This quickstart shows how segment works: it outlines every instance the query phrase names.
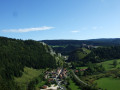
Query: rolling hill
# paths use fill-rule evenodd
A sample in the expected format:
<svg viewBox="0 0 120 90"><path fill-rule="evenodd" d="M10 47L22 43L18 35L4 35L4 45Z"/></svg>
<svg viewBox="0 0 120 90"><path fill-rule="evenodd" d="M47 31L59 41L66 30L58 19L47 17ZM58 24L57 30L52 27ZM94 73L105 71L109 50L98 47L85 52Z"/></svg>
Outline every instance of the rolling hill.
<svg viewBox="0 0 120 90"><path fill-rule="evenodd" d="M84 47L84 45L89 46L97 46L95 47L104 46L119 46L120 44L120 38L104 38L100 39L96 39L84 40L42 40L42 42L44 42L51 46L57 53L62 53L64 55L69 55L70 53L71 52L77 49L78 48Z"/></svg>
<svg viewBox="0 0 120 90"><path fill-rule="evenodd" d="M15 84L14 79L14 77L18 77L22 76L22 72L24 71L24 67L27 67L37 69L54 68L58 67L58 66L62 65L63 62L61 58L57 56L57 55L47 44L32 40L18 40L9 38L1 37L0 38L0 90L20 90L18 89L19 87Z"/></svg>

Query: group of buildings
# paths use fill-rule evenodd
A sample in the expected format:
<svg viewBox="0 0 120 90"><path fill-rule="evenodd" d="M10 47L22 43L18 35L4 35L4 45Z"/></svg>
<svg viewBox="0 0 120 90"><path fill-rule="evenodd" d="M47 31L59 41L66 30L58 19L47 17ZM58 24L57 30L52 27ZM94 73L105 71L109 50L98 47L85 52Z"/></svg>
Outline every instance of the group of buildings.
<svg viewBox="0 0 120 90"><path fill-rule="evenodd" d="M52 84L49 88L47 85L43 85L42 89L43 87L43 89L40 90L44 90L50 88L50 87L55 89L56 88L54 87L59 88L59 86L57 84L62 81L62 79L67 77L67 69L63 68L65 69L59 68L57 68L57 70L46 71L45 74L44 78L49 82L47 83L52 83ZM56 80L59 79L59 81ZM57 85L54 84L55 82L56 84Z"/></svg>

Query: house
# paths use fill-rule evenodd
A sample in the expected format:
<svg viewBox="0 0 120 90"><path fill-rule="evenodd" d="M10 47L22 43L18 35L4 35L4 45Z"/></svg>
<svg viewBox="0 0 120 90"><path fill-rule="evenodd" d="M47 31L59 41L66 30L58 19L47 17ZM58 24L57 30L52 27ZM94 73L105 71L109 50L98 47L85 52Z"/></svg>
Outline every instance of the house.
<svg viewBox="0 0 120 90"><path fill-rule="evenodd" d="M75 70L75 73L78 73L79 71L80 70Z"/></svg>
<svg viewBox="0 0 120 90"><path fill-rule="evenodd" d="M88 69L80 69L80 71L84 71Z"/></svg>
<svg viewBox="0 0 120 90"><path fill-rule="evenodd" d="M43 88L44 89L45 89L49 86L45 85L41 87Z"/></svg>
<svg viewBox="0 0 120 90"><path fill-rule="evenodd" d="M48 82L53 82L54 80L55 79L52 78L48 79Z"/></svg>

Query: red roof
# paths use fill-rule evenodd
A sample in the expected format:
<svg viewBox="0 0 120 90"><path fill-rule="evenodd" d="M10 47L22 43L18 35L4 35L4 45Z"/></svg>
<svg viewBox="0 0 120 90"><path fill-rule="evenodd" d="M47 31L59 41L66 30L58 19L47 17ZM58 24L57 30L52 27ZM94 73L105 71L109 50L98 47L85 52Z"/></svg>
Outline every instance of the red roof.
<svg viewBox="0 0 120 90"><path fill-rule="evenodd" d="M47 85L45 85L41 88L46 89L47 87Z"/></svg>
<svg viewBox="0 0 120 90"><path fill-rule="evenodd" d="M75 70L75 72L80 72L77 70Z"/></svg>

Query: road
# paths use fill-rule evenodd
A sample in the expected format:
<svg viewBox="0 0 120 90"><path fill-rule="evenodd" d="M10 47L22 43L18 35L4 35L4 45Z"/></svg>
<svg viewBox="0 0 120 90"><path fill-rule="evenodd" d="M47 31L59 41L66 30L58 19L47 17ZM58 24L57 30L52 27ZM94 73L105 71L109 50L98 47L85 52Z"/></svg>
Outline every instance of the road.
<svg viewBox="0 0 120 90"><path fill-rule="evenodd" d="M72 71L72 72L76 79L81 83L87 86L90 86L88 84L83 81L75 74L73 70Z"/></svg>
<svg viewBox="0 0 120 90"><path fill-rule="evenodd" d="M56 79L56 82L60 88L62 90L66 90L66 88L65 87L61 85L61 81L58 80L59 75L62 73L63 69L61 69L60 73L57 75L55 81Z"/></svg>

